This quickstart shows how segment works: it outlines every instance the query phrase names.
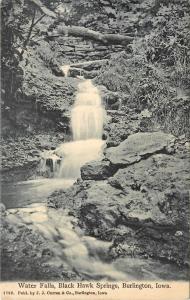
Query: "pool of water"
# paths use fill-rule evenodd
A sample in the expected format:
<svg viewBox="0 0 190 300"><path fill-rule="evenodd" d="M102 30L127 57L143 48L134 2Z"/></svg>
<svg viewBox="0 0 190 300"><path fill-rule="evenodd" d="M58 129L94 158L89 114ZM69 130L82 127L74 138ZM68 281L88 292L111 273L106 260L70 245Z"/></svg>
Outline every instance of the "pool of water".
<svg viewBox="0 0 190 300"><path fill-rule="evenodd" d="M63 260L67 262L70 269L76 268L77 272L85 276L91 280L174 280L184 280L186 277L184 270L175 265L163 263L149 258L143 259L132 257L124 257L108 262L106 256L112 243L99 240L93 237L85 236L82 232L78 233L75 226L79 222L74 217L70 216L66 210L57 210L52 208L48 208L46 202L48 196L56 190L65 189L72 185L74 181L59 179L37 179L11 184L10 183L2 185L2 201L8 210L8 217L17 224L22 223L41 234L50 244L52 251L55 251L53 260L51 264L61 266Z"/></svg>
<svg viewBox="0 0 190 300"><path fill-rule="evenodd" d="M50 194L56 190L65 189L71 186L74 182L73 180L66 180L54 178L53 179L49 178L39 178L41 179L30 180L21 182L13 183L3 183L1 189L1 198L3 203L6 207L7 209L12 208L17 208L26 206L33 203L46 202L47 198Z"/></svg>

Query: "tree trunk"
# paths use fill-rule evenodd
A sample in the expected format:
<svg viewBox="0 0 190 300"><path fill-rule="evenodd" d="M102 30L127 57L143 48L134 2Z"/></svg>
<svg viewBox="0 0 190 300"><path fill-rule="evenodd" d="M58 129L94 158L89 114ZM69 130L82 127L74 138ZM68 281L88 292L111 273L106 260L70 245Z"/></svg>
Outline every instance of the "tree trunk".
<svg viewBox="0 0 190 300"><path fill-rule="evenodd" d="M84 27L74 26L61 26L63 27L59 27L57 30L50 34L49 35L50 39L52 37L57 37L63 35L70 36L81 37L94 40L100 42L104 44L120 44L125 45L130 43L134 38L130 36L123 35L117 34L103 34L99 32L88 29Z"/></svg>

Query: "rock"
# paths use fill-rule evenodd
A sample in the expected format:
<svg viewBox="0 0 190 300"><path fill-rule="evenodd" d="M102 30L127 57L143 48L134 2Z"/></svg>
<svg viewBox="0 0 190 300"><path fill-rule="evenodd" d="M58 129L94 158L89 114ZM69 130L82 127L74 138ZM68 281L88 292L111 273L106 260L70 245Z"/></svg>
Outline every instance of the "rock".
<svg viewBox="0 0 190 300"><path fill-rule="evenodd" d="M2 139L2 147L7 154L6 157L2 155L2 181L19 181L26 180L31 177L35 178L35 176L38 171L39 162L41 153L45 148L50 149L55 149L60 142L64 137L64 133L56 135L56 131L50 132L49 130L48 134L37 134L34 136L28 135L30 136L19 137L15 136L12 142L7 143L6 139Z"/></svg>
<svg viewBox="0 0 190 300"><path fill-rule="evenodd" d="M78 217L80 227L87 235L94 236L105 241L113 241L112 249L110 253L115 253L116 257L130 255L129 249L135 248L134 256L152 257L158 259L162 259L182 265L186 264L188 258L187 256L188 232L190 216L189 217L188 203L189 199L188 192L189 188L188 177L188 153L184 154L182 159L177 153L173 155L159 153L140 160L140 161L122 168L117 171L112 177L102 181L92 180L80 181L71 188L63 192L58 193L50 200L57 207L61 207L69 209L74 215ZM93 174L93 164L88 167L88 163L83 169L87 177L88 171Z"/></svg>
<svg viewBox="0 0 190 300"><path fill-rule="evenodd" d="M40 156L40 154L39 150L33 150L28 153L32 156Z"/></svg>
<svg viewBox="0 0 190 300"><path fill-rule="evenodd" d="M99 87L103 102L107 110L118 110L121 104L120 97L119 99L119 94L116 92L109 91L105 86L101 85Z"/></svg>
<svg viewBox="0 0 190 300"><path fill-rule="evenodd" d="M157 218L163 214L169 219L166 221L174 226L177 224L183 227L188 226L185 220L185 210L182 205L183 204L186 208L187 202L187 192L190 186L188 182L188 166L187 168L188 157L184 160L177 157L164 154L156 154L149 158L138 163L119 170L113 177L109 179L109 183L114 187L120 188L125 193L129 193L131 190L136 191L140 191L143 197L148 197L150 202L150 207L145 209L146 213L149 209L151 213L154 223L161 223ZM157 213L153 218L153 216L157 205ZM181 215L175 213L180 209ZM168 203L172 200L173 205ZM177 211L173 213L173 209ZM180 175L178 174L180 169Z"/></svg>
<svg viewBox="0 0 190 300"><path fill-rule="evenodd" d="M84 74L84 70L81 68L77 68L71 67L69 70L69 76L72 77L83 76Z"/></svg>
<svg viewBox="0 0 190 300"><path fill-rule="evenodd" d="M122 107L121 108L120 110L116 110L108 109L107 112L107 116L106 123L104 126L104 133L106 134L107 138L107 147L114 147L118 145L128 137L128 136L140 131L140 121L136 112L127 110ZM132 120L132 116L133 117L136 116L135 120Z"/></svg>
<svg viewBox="0 0 190 300"><path fill-rule="evenodd" d="M95 49L101 51L106 51L107 49L107 47L106 46L96 45L95 44Z"/></svg>
<svg viewBox="0 0 190 300"><path fill-rule="evenodd" d="M188 189L188 167L187 169L188 161L187 155L185 159L181 159L177 156L172 156L164 154L156 154L145 160L142 160L136 164L131 165L119 170L113 177L109 179L109 182L112 186L116 184L123 190L127 191L130 188L134 190L140 190L143 192L146 190L151 191L156 187L157 191L162 191L169 188L173 187L175 182L175 187L181 189ZM167 179L170 178L170 180Z"/></svg>
<svg viewBox="0 0 190 300"><path fill-rule="evenodd" d="M112 109L112 105L113 105L118 102L119 98L119 97L118 93L114 92L111 92L109 91L103 95L103 100L105 104L106 104L108 109Z"/></svg>
<svg viewBox="0 0 190 300"><path fill-rule="evenodd" d="M134 163L139 161L143 158L145 158L151 154L166 150L166 147L175 140L174 136L170 134L166 134L162 132L152 132L148 133L138 133L131 135L124 141L118 146L107 149L105 154L106 158L110 160L113 165L122 165L126 166Z"/></svg>
<svg viewBox="0 0 190 300"><path fill-rule="evenodd" d="M0 203L0 212L1 214L5 213L6 209L5 205L2 203Z"/></svg>
<svg viewBox="0 0 190 300"><path fill-rule="evenodd" d="M87 79L91 79L95 78L98 74L98 71L94 70L95 71L91 70L93 71L85 71L84 73L84 77Z"/></svg>
<svg viewBox="0 0 190 300"><path fill-rule="evenodd" d="M114 171L112 167L111 166L109 161L91 161L93 162L86 163L81 169L81 178L84 180L102 180L106 179L112 175Z"/></svg>
<svg viewBox="0 0 190 300"><path fill-rule="evenodd" d="M81 68L76 68L72 67L69 69L69 73L68 75L69 77L73 77L77 78L79 76L84 76L84 78L89 79L91 79L95 77L96 75L97 77L98 72L96 70L92 71L94 70L90 71L87 71Z"/></svg>

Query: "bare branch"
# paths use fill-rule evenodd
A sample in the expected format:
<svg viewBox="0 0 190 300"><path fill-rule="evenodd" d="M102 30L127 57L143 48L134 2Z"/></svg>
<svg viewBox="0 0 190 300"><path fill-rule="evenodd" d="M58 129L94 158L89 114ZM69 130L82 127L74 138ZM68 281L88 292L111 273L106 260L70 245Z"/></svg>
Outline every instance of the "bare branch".
<svg viewBox="0 0 190 300"><path fill-rule="evenodd" d="M33 25L33 27L41 20L47 15L45 14L43 14L40 18L36 20L36 21Z"/></svg>

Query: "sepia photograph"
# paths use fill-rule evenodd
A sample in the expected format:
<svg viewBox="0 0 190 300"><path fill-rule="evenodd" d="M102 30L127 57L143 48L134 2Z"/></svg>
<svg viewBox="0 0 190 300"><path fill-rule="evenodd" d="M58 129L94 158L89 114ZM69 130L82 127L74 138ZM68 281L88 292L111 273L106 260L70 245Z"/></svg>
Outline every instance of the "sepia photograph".
<svg viewBox="0 0 190 300"><path fill-rule="evenodd" d="M190 169L189 113L190 83L190 1L186 0L1 0L1 7L1 199L0 207L1 221L1 282L18 282L18 288L32 288L28 282L34 282L40 290L62 290L72 288L84 291L95 289L100 297L105 289L117 290L154 288L168 290L171 282L187 282L189 271L189 231L190 213L189 209Z"/></svg>

